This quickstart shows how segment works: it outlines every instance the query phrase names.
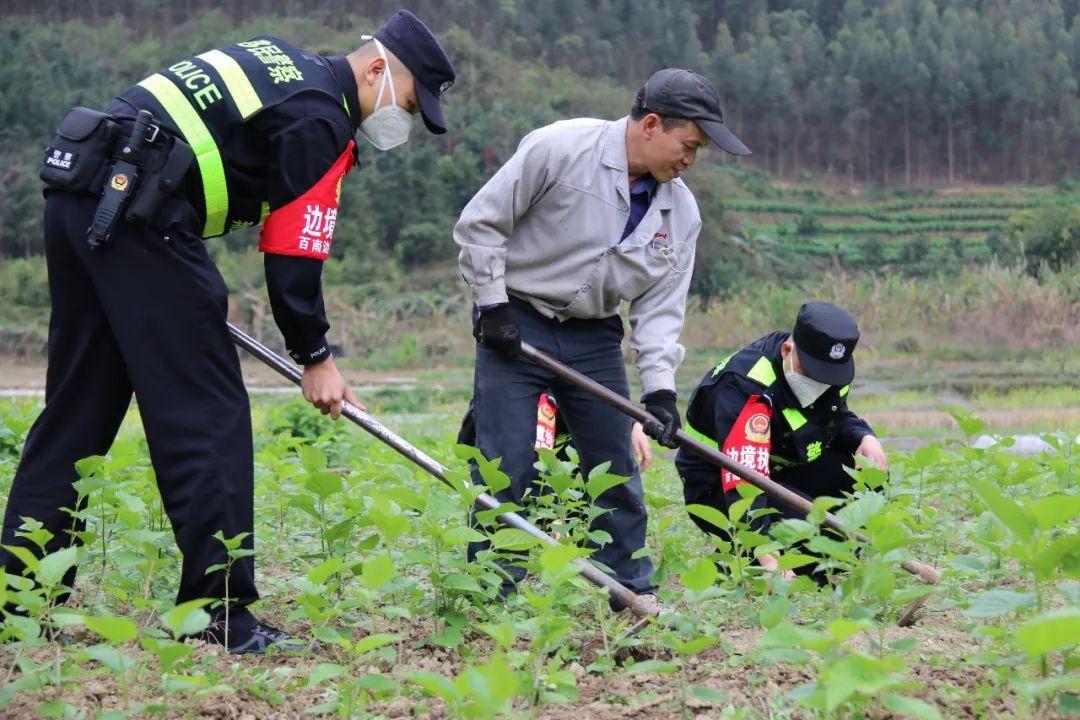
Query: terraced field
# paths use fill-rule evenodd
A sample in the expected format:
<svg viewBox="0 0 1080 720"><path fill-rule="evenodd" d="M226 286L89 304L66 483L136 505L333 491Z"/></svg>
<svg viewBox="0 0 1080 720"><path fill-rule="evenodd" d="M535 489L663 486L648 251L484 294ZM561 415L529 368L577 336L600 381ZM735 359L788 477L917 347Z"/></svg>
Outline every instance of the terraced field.
<svg viewBox="0 0 1080 720"><path fill-rule="evenodd" d="M1013 254L1017 249L1008 236L1009 221L1021 214L1050 206L1066 206L1080 203L1080 195L1068 188L1027 188L920 191L917 197L889 197L879 190L866 193L832 192L773 184L760 193L769 197L737 197L723 201L726 214L741 228L742 234L749 242L787 262L809 259L830 260L848 267L878 267L884 264L907 265L921 270L944 263L955 265L983 262Z"/></svg>

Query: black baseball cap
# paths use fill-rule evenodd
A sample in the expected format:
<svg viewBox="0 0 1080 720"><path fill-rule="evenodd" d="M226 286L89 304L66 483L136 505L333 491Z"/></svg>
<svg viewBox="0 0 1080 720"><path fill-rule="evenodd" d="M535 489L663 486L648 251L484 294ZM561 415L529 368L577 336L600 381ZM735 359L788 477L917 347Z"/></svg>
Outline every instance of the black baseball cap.
<svg viewBox="0 0 1080 720"><path fill-rule="evenodd" d="M704 77L692 71L678 68L667 68L653 74L639 92L635 101L635 106L665 117L690 119L695 121L712 142L729 153L742 156L752 153L724 123L718 92Z"/></svg>
<svg viewBox="0 0 1080 720"><path fill-rule="evenodd" d="M446 133L446 126L440 102L441 95L452 86L456 78L455 70L447 54L428 27L408 10L401 10L394 14L373 35L408 68L413 77L423 119L429 131L435 134Z"/></svg>
<svg viewBox="0 0 1080 720"><path fill-rule="evenodd" d="M852 356L860 336L857 324L852 316L832 303L820 301L812 301L802 305L798 313L792 337L796 348L799 362L805 375L817 381L836 386L848 385L854 377L854 361Z"/></svg>

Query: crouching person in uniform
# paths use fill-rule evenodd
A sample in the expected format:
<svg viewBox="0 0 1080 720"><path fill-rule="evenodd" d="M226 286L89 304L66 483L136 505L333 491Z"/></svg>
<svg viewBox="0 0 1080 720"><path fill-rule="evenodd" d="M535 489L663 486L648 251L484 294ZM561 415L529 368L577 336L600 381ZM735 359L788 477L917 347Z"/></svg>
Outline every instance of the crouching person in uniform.
<svg viewBox="0 0 1080 720"><path fill-rule="evenodd" d="M68 546L82 529L63 509L77 506L75 461L108 452L134 394L137 400L159 489L183 560L177 603L205 597L215 600L213 622L202 637L239 654L298 644L259 620L246 608L258 598L251 554L231 564L227 599L225 573L206 570L226 562L225 548L213 535L244 536L242 548L254 551L252 426L238 355L226 324L228 291L203 242L239 228L259 225L270 305L292 359L303 366L303 397L337 420L344 400L358 403L336 367L326 337L328 329L321 286L322 263L330 255L343 178L357 162L357 138L383 151L406 142L416 112L433 133L446 132L438 96L454 82L453 66L430 31L413 14L398 12L364 44L347 55L321 57L274 37L260 37L183 59L127 89L102 112L77 107L63 121L43 164L46 189L44 231L51 300L45 407L29 433L7 503L1 544L37 549L17 533L25 517L40 521L51 534L46 553ZM0 561L9 576L25 571L18 555L4 549ZM19 595L12 593L6 611L20 612ZM74 568L63 580L67 587L74 585ZM226 630L224 602L232 605Z"/></svg>
<svg viewBox="0 0 1080 720"><path fill-rule="evenodd" d="M793 332L772 332L718 363L696 387L687 410L687 433L810 500L820 496L841 497L854 486L844 467L853 467L855 455L866 456L887 471L888 459L869 425L847 408L847 398L854 375L853 353L860 335L856 322L848 313L828 302L806 302L799 310ZM683 482L685 503L710 506L726 513L729 505L741 497L736 487L746 482L726 470L721 470L689 450L679 448L675 464ZM756 515L750 522L752 530L766 534L775 518L794 518L802 515L762 494L755 498L751 511L772 508L779 512ZM692 514L692 519L704 531L726 538L727 532ZM767 553L757 560L765 570L777 570L777 560Z"/></svg>

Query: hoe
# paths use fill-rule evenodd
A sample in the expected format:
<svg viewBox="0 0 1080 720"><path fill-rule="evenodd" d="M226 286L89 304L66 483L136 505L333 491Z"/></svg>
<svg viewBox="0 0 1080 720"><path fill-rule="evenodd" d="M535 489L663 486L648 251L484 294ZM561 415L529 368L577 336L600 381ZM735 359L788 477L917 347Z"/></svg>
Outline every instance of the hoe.
<svg viewBox="0 0 1080 720"><path fill-rule="evenodd" d="M422 451L414 446L366 412L348 403L343 403L342 415L410 460L424 470L448 486L454 487L446 475L446 468ZM651 613L642 606L636 594L617 581L611 578L590 562L578 558L574 563L581 576L596 587L606 590L635 615L641 618L651 617ZM300 385L302 374L294 366L230 323L229 330L236 344L293 383ZM496 519L505 526L526 532L549 545L559 544L556 540L516 513L506 512L498 515ZM502 504L488 493L481 493L476 498L475 503L483 509L494 510Z"/></svg>
<svg viewBox="0 0 1080 720"><path fill-rule="evenodd" d="M812 503L803 497L756 471L737 462L726 455L679 430L676 436L677 443L712 463L744 479L767 494L771 498L805 515L811 513ZM654 418L642 408L593 380L568 367L526 343L522 343L522 355L561 378L574 384L641 423L655 422ZM940 581L941 573L934 567L908 558L901 563L904 570L917 576L929 585L935 585ZM898 624L904 627L914 624L916 615L928 596L924 596L911 603L902 615ZM843 525L833 514L827 513L824 521L825 525L843 534L848 534ZM857 532L854 536L860 542L867 543L868 539ZM645 617L644 624L650 620Z"/></svg>
<svg viewBox="0 0 1080 720"><path fill-rule="evenodd" d="M757 472L740 464L679 430L676 437L680 444L761 489L771 497L807 515L812 508L809 501ZM342 414L349 420L394 449L440 481L453 488L446 475L446 468L366 412L348 403L343 403ZM655 422L651 415L628 400L548 356L526 343L522 343L522 354L542 367L575 384L640 422ZM573 562L581 576L596 587L603 589L640 619L622 637L629 638L655 620L653 614L641 604L636 594L606 574L586 559L577 559ZM302 375L294 366L230 323L228 328L236 344L293 383L299 386ZM503 525L526 532L546 544L553 545L559 542L516 513L506 511L495 518ZM929 584L937 584L941 573L931 566L909 559L902 562L904 570L917 575ZM910 605L898 622L902 627L913 624L918 610L926 599L926 595ZM487 493L479 493L474 502L483 509L494 510L500 506L500 502ZM840 532L845 532L842 524L833 514L826 514L825 525ZM860 541L867 541L863 536L855 534Z"/></svg>

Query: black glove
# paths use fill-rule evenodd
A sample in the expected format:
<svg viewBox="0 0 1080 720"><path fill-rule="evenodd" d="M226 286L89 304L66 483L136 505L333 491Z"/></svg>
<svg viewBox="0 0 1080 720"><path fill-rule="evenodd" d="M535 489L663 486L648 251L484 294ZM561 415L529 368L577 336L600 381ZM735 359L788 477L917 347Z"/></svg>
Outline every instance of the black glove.
<svg viewBox="0 0 1080 720"><path fill-rule="evenodd" d="M658 390L647 394L641 398L646 410L657 420L643 423L643 429L645 433L665 446L673 448L678 447L675 441L675 434L681 427L681 420L677 409L675 392L671 390Z"/></svg>
<svg viewBox="0 0 1080 720"><path fill-rule="evenodd" d="M481 311L478 324L474 328L474 336L482 346L494 350L508 360L517 357L521 351L521 341L519 329L513 318L509 304L500 304Z"/></svg>

